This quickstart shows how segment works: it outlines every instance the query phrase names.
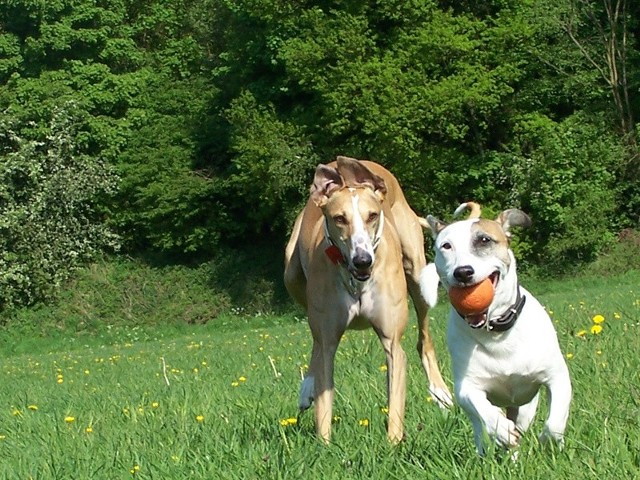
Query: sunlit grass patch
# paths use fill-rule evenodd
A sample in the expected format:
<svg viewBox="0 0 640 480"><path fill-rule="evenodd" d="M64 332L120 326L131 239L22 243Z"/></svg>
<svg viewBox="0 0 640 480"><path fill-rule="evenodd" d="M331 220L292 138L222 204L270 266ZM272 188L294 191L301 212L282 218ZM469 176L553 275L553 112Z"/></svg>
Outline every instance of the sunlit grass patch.
<svg viewBox="0 0 640 480"><path fill-rule="evenodd" d="M546 305L552 316L574 385L574 398L564 452L546 451L537 442L548 407L544 397L534 425L522 440L520 459L515 465L499 452L484 461L476 458L470 424L458 407L442 412L428 395L426 380L415 351L416 329L409 328L402 343L409 359L405 441L394 448L386 440L387 411L385 357L373 331L349 332L338 351L332 445L324 446L315 438L312 410L299 414L297 403L299 383L308 366L311 343L307 324L289 319L257 318L240 329L212 324L173 331L167 328L139 340L123 335L121 341L103 345L98 339L84 338L82 345L70 340L67 348L50 350L45 340L27 354L5 355L0 368L4 381L0 387L0 478L317 478L605 478L632 478L637 476L640 455L638 330L640 322L640 275L594 284L550 284L526 286ZM450 364L444 338L447 306L441 305L430 312L433 335L444 376L450 384Z"/></svg>

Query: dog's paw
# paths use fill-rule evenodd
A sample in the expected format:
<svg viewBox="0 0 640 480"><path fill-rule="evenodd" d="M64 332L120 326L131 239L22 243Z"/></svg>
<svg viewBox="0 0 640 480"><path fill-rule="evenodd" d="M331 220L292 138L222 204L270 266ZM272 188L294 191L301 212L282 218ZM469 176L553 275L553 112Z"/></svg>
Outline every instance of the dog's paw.
<svg viewBox="0 0 640 480"><path fill-rule="evenodd" d="M314 376L308 376L302 381L299 396L299 409L303 411L309 408L312 404L314 400L315 395L315 391Z"/></svg>
<svg viewBox="0 0 640 480"><path fill-rule="evenodd" d="M441 409L447 409L452 407L454 403L452 395L446 387L437 387L430 383L429 390L432 398Z"/></svg>
<svg viewBox="0 0 640 480"><path fill-rule="evenodd" d="M561 450L564 446L564 437L563 433L553 432L546 426L545 427L539 438L540 443L544 445L548 444L552 442L556 444Z"/></svg>
<svg viewBox="0 0 640 480"><path fill-rule="evenodd" d="M519 445L521 434L517 429L514 422L501 415L498 418L494 429L489 429L489 425L487 428L491 436L495 439L496 443L505 448L514 448Z"/></svg>

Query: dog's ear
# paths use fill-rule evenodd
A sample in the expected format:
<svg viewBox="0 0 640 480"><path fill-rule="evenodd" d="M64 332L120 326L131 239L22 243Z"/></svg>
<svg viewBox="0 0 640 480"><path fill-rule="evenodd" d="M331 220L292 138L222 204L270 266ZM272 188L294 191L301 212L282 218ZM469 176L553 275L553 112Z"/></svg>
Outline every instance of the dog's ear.
<svg viewBox="0 0 640 480"><path fill-rule="evenodd" d="M459 205L454 212L454 216L457 216L463 212L464 210L468 209L470 210L469 214L468 219L480 218L481 214L481 205L476 202L467 202Z"/></svg>
<svg viewBox="0 0 640 480"><path fill-rule="evenodd" d="M505 233L509 238L511 234L510 230L512 226L524 227L524 228L528 227L532 224L530 217L519 209L508 209L499 214L497 218L496 217L496 222L500 224Z"/></svg>
<svg viewBox="0 0 640 480"><path fill-rule="evenodd" d="M372 189L382 202L386 194L387 190L386 184L382 178L374 173L358 160L350 157L337 156L337 169L344 179L347 186L360 187L367 187Z"/></svg>
<svg viewBox="0 0 640 480"><path fill-rule="evenodd" d="M336 191L342 189L345 185L344 179L335 168L330 167L326 165L319 164L316 169L312 186L311 185L310 196L314 203L319 207L325 206L330 196Z"/></svg>
<svg viewBox="0 0 640 480"><path fill-rule="evenodd" d="M440 232L447 226L447 224L436 218L431 215L427 215L426 221L431 231L434 240ZM422 223L421 225L425 226Z"/></svg>

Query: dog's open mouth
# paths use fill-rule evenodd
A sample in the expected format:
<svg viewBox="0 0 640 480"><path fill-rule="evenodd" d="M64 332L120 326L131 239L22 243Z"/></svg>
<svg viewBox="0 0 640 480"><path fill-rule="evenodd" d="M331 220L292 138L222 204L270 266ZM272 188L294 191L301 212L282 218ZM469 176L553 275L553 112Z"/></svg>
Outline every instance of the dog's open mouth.
<svg viewBox="0 0 640 480"><path fill-rule="evenodd" d="M479 312L475 312L462 315L467 323L473 328L481 328L486 325L488 318L488 308L493 299L493 295L487 305L487 307L483 311ZM499 271L496 271L491 274L488 277L491 283L494 293L497 286L499 279Z"/></svg>
<svg viewBox="0 0 640 480"><path fill-rule="evenodd" d="M349 270L351 274L356 280L361 281L366 281L370 278L371 274L371 270L369 269L364 269L350 268Z"/></svg>

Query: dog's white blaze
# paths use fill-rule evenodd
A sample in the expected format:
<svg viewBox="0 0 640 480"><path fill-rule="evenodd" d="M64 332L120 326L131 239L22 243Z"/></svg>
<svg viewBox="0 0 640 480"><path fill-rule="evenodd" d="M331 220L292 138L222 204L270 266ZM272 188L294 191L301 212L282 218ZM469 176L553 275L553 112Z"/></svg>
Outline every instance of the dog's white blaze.
<svg viewBox="0 0 640 480"><path fill-rule="evenodd" d="M359 210L359 196L357 195L352 196L353 220L353 233L351 237L351 253L354 255L358 247L366 251L372 257L372 263L375 259L372 239L370 237L367 231Z"/></svg>
<svg viewBox="0 0 640 480"><path fill-rule="evenodd" d="M436 252L438 268L441 272L446 272L446 281L449 285L453 285L457 283L453 275L455 268L466 265L470 265L474 267L476 277L478 281L484 279L496 270L500 271L502 277L504 274L504 266L492 256L484 257L478 256L472 246L471 229L469 225L478 222L478 219L471 219L454 223L446 227L437 238L437 250ZM452 248L446 249L442 248L445 243L449 243Z"/></svg>

